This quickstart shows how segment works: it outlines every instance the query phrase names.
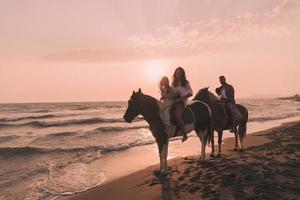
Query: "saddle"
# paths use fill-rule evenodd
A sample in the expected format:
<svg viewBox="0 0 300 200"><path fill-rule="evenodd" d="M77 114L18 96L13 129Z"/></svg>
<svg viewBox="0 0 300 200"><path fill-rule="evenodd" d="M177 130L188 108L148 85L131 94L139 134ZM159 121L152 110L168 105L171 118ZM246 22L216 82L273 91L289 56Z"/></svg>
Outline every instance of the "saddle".
<svg viewBox="0 0 300 200"><path fill-rule="evenodd" d="M194 119L195 117L192 111L189 106L190 105L186 106L182 115L182 117L184 124L190 124L194 123L195 119ZM171 109L170 110L170 120L171 124L174 124L172 125L177 126L176 116L175 112L176 108L176 105L172 105Z"/></svg>

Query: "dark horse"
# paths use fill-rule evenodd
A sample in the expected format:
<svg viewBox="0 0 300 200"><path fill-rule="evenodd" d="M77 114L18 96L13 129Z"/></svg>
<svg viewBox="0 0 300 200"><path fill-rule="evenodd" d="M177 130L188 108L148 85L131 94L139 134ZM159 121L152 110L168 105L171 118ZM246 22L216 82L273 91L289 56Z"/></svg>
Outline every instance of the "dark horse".
<svg viewBox="0 0 300 200"><path fill-rule="evenodd" d="M128 102L128 107L126 112L123 118L126 122L131 123L138 115L142 115L149 125L151 131L155 139L158 146L159 153L160 159L160 174L167 174L167 160L168 150L169 138L181 135L175 131L167 133L165 125L161 117L161 102L150 96L142 94L141 88L138 92L133 91L132 95ZM207 104L197 101L187 106L192 111L194 118L192 125L186 130L189 132L195 130L201 142L202 149L201 150L201 160L205 160L205 148L210 134L212 134L211 119L211 113L210 109Z"/></svg>
<svg viewBox="0 0 300 200"><path fill-rule="evenodd" d="M195 97L194 100L198 100L203 101L209 105L212 111L212 118L213 130L217 131L218 133L218 143L219 145L218 156L221 156L221 147L223 131L225 130L229 130L229 125L230 121L229 116L226 112L227 112L225 107L224 109L225 104L220 102L216 96L207 89L209 88L204 88L199 91ZM242 117L240 121L236 122L238 123L234 125L235 142L235 146L234 150L243 150L243 139L245 138L246 134L246 129L248 118L248 113L247 109L243 106L239 104L235 105L237 106L240 112ZM212 133L211 143L212 145L212 152L211 156L214 156L214 134Z"/></svg>

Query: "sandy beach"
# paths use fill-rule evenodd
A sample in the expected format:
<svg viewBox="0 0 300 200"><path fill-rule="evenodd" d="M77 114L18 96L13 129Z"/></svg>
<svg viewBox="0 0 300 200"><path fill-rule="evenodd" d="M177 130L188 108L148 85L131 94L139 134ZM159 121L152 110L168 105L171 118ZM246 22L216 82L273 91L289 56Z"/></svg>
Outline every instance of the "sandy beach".
<svg viewBox="0 0 300 200"><path fill-rule="evenodd" d="M297 199L300 194L299 188L300 184L300 121L283 124L284 125L263 131L258 132L247 136L245 143L246 150L242 152L232 152L233 138L224 139L223 149L224 149L222 158L210 158L204 163L198 163L198 156L194 155L183 157L177 157L169 160L169 175L165 178L159 178L153 175L153 171L159 168L157 164L124 177L112 181L88 191L69 197L65 197L60 199L80 200L89 199L93 200L104 199Z"/></svg>
<svg viewBox="0 0 300 200"><path fill-rule="evenodd" d="M300 0L182 0L178 1L164 0L126 0L113 1L105 0L25 0L0 0L0 115L0 200L92 200L221 199L300 199L300 55ZM204 141L202 131L212 130L212 125L219 133L214 133L215 154L218 153L218 135L221 130L232 128L238 131L239 136L248 136L241 141L244 151L233 151L235 144L235 134L224 130L222 137L222 156L210 155L213 148ZM159 177L160 167L165 177ZM197 162L202 152L202 163ZM239 126L231 128L230 123Z"/></svg>

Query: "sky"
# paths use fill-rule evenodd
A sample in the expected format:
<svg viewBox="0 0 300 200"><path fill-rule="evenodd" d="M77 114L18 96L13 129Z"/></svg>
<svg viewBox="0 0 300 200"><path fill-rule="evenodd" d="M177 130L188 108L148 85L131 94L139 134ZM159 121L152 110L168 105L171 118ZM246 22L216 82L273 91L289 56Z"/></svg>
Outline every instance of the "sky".
<svg viewBox="0 0 300 200"><path fill-rule="evenodd" d="M218 80L219 75L225 75L229 83L235 87L237 98L256 97L283 96L300 93L300 0L28 0L24 1L14 0L0 0L0 102L27 102L121 101L128 99L133 90L142 89L144 93L159 98L158 83L160 78L165 75L171 79L175 69L180 66L184 68L194 91L209 86L212 92L219 85Z"/></svg>

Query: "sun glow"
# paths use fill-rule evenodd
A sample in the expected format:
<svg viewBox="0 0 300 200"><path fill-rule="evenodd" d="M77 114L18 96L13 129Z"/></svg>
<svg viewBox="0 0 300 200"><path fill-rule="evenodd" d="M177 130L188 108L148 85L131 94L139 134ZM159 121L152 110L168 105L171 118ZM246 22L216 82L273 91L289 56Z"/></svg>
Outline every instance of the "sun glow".
<svg viewBox="0 0 300 200"><path fill-rule="evenodd" d="M159 81L162 77L166 75L166 71L167 71L165 66L162 62L158 61L152 61L147 64L146 73L147 77L152 80Z"/></svg>

